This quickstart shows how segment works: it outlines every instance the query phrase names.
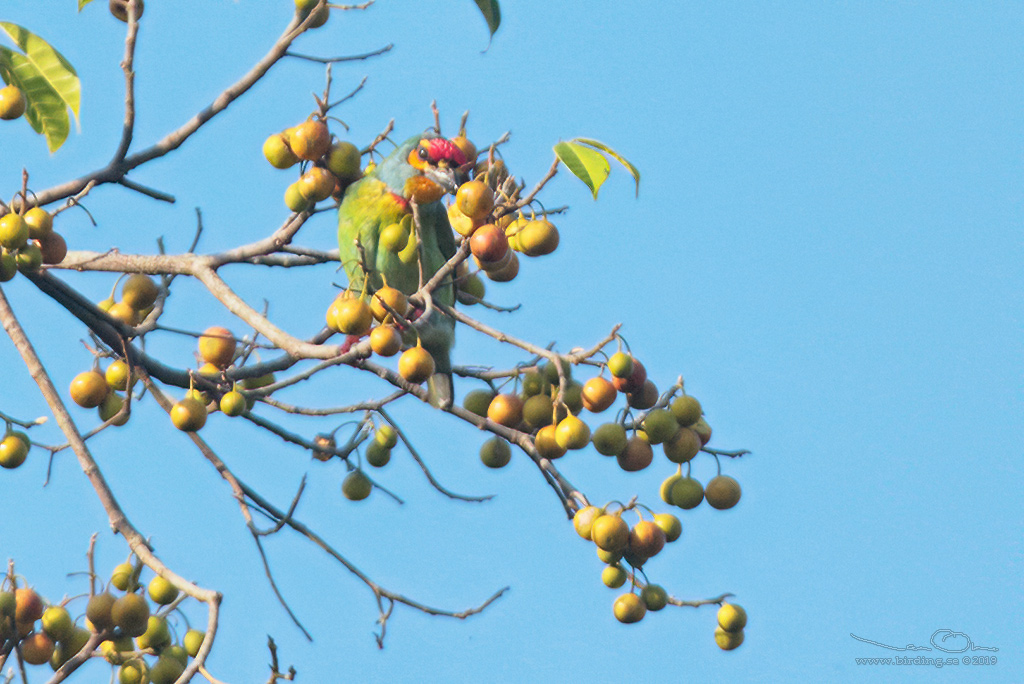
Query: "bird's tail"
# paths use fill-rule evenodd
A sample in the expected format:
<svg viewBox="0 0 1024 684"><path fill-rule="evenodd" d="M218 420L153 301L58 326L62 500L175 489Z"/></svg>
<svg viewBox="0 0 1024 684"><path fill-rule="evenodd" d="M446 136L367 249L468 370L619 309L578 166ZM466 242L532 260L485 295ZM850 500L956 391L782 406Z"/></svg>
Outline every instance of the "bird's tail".
<svg viewBox="0 0 1024 684"><path fill-rule="evenodd" d="M451 371L447 372L436 372L428 380L428 397L430 402L434 407L444 409L452 405L453 401L453 381Z"/></svg>

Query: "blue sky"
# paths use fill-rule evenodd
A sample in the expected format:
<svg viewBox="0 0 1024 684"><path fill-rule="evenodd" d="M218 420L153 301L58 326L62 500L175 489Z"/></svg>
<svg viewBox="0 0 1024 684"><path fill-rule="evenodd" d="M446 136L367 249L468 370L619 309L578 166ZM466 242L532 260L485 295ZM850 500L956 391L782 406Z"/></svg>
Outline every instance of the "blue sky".
<svg viewBox="0 0 1024 684"><path fill-rule="evenodd" d="M485 471L476 458L480 433L406 402L394 409L439 480L458 492L498 495L485 505L451 503L429 487L406 454L398 452L380 479L407 500L402 507L377 494L358 506L339 497L342 471L217 415L203 433L237 474L284 507L306 472L311 479L298 514L377 581L427 603L463 610L508 584L512 590L483 614L463 623L396 608L382 653L371 638L377 611L371 592L302 539L280 534L267 543L276 578L316 642L307 645L275 602L229 490L150 400L138 405L129 427L97 437L94 452L130 517L179 573L225 593L222 631L209 670L227 682L265 680L267 633L306 681L550 681L570 676L581 681L888 681L934 677L931 666L857 666L854 658L894 655L849 635L893 645L925 645L937 629L966 633L979 646L999 647L996 665L946 667L958 681L1021 681L1022 626L1022 318L1022 10L1016 3L781 3L591 4L584 10L537 1L506 3L503 25L486 54L486 29L470 1L381 2L366 12L335 12L327 26L301 40L295 50L328 57L396 44L388 56L335 68L335 92L345 92L368 75L367 88L338 112L364 145L394 116L399 140L432 124L429 103L436 97L448 133L469 108L469 135L480 144L512 130L505 159L530 184L547 171L556 141L582 135L608 142L643 173L640 196L617 168L595 203L581 184L562 172L541 196L547 206L572 205L558 223L563 243L553 256L526 262L517 281L488 289L495 303L524 305L515 315L470 311L516 335L564 350L597 342L616 322L660 386L682 374L715 430L712 447L752 449L752 457L722 464L745 492L737 509L681 511L684 537L648 565L651 578L681 598L702 598L732 591L751 616L743 647L724 654L713 644L714 609L667 609L629 627L615 623L594 550L576 537L542 478L520 453L504 472ZM97 229L79 211L62 214L57 226L73 249L152 251L160 235L173 252L187 248L199 206L207 229L201 249L215 250L268 235L286 216L280 197L291 177L263 163L259 147L267 135L305 119L323 82L322 67L287 61L180 150L131 176L179 198L171 207L110 187L87 198ZM290 3L184 1L147 5L137 54L138 146L149 145L205 105L262 55L288 20ZM87 172L109 160L120 134L122 28L97 1L78 16L74 4L7 0L0 15L49 39L77 67L83 83L82 128L52 157L24 121L0 124L0 194L9 199L27 166L38 189ZM80 593L88 536L99 531L98 570L111 569L126 556L74 460L60 455L45 489L46 461L37 450L19 471L0 473L0 494L12 515L0 535L0 550L50 600ZM237 268L223 274L250 301L270 300L273 321L303 337L318 329L338 277L328 267L283 274ZM60 388L90 364L82 327L20 278L3 286ZM558 462L563 472L595 501L639 497L656 504L658 483L673 471L665 459L634 475L587 450ZM191 329L245 328L192 283L175 283L166 322ZM332 406L386 391L380 384L340 369L282 399ZM46 411L9 342L0 344L5 369L0 411L31 418ZM509 365L522 358L477 335L459 331L454 363ZM108 295L113 276L59 272L95 301ZM303 228L302 243L328 249L336 236L329 212ZM167 335L149 346L179 366L191 362L191 345ZM711 478L715 463L705 455L695 461L695 476ZM38 441L57 442L55 428L46 426ZM74 408L85 428L94 414Z"/></svg>

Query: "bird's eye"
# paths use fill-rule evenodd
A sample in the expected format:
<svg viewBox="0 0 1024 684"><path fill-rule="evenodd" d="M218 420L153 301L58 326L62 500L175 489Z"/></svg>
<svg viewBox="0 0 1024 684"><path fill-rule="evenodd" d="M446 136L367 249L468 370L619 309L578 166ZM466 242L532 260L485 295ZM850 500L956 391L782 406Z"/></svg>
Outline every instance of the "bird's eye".
<svg viewBox="0 0 1024 684"><path fill-rule="evenodd" d="M418 147L418 155L420 159L425 160L429 159L429 151L424 147Z"/></svg>

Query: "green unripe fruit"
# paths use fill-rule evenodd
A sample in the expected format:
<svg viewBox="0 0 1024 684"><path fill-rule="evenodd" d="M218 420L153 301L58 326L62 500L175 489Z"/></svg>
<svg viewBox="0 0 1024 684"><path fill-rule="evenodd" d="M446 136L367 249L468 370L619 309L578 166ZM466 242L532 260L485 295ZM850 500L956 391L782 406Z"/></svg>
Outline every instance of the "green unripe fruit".
<svg viewBox="0 0 1024 684"><path fill-rule="evenodd" d="M114 419L111 424L115 426L123 426L128 420L130 416L127 413L119 415L124 405L124 400L114 392L110 392L104 399L98 409L99 419L105 422Z"/></svg>
<svg viewBox="0 0 1024 684"><path fill-rule="evenodd" d="M287 187L284 194L284 202L287 208L295 213L300 213L312 207L314 203L305 197L301 192L299 188L298 182L294 182Z"/></svg>
<svg viewBox="0 0 1024 684"><path fill-rule="evenodd" d="M522 394L527 397L531 397L537 395L547 392L550 386L545 377L539 371L529 371L522 375Z"/></svg>
<svg viewBox="0 0 1024 684"><path fill-rule="evenodd" d="M219 403L219 407L224 414L230 417L235 417L244 413L247 408L247 403L244 395L236 390L232 390L223 395Z"/></svg>
<svg viewBox="0 0 1024 684"><path fill-rule="evenodd" d="M719 510L725 510L734 507L739 501L741 497L741 489L739 483L732 477L725 475L720 475L711 479L705 488L705 498L712 507Z"/></svg>
<svg viewBox="0 0 1024 684"><path fill-rule="evenodd" d="M86 616L90 623L98 630L102 631L114 627L114 622L111 613L113 606L116 601L116 597L108 592L105 592L91 597L86 608Z"/></svg>
<svg viewBox="0 0 1024 684"><path fill-rule="evenodd" d="M550 397L544 394L537 394L526 399L523 405L523 418L527 425L534 429L546 426L552 424L554 406Z"/></svg>
<svg viewBox="0 0 1024 684"><path fill-rule="evenodd" d="M116 588L122 591L129 591L132 587L134 571L134 566L130 563L125 562L115 567L111 577L111 584Z"/></svg>
<svg viewBox="0 0 1024 684"><path fill-rule="evenodd" d="M128 593L116 600L111 609L111 616L116 626L120 628L123 633L131 637L138 637L146 632L150 615L149 607L145 598L139 594L133 593Z"/></svg>
<svg viewBox="0 0 1024 684"><path fill-rule="evenodd" d="M118 680L119 684L145 684L148 680L147 678L149 670L145 662L142 658L134 658L121 665L118 674Z"/></svg>
<svg viewBox="0 0 1024 684"><path fill-rule="evenodd" d="M491 402L496 395L493 391L486 389L479 389L468 392L463 401L463 407L468 411L480 417L486 417Z"/></svg>
<svg viewBox="0 0 1024 684"><path fill-rule="evenodd" d="M670 495L672 505L688 510L695 508L704 500L704 492L703 487L699 481L689 477L681 478L681 479L673 485Z"/></svg>
<svg viewBox="0 0 1024 684"><path fill-rule="evenodd" d="M165 656L161 656L152 667L149 675L151 684L173 684L181 675L184 671L185 667L177 658Z"/></svg>
<svg viewBox="0 0 1024 684"><path fill-rule="evenodd" d="M621 565L617 564L609 565L602 571L602 582L608 587L614 589L618 588L624 585L628 578L628 573Z"/></svg>
<svg viewBox="0 0 1024 684"><path fill-rule="evenodd" d="M686 427L693 425L701 418L702 412L702 408L698 400L688 395L684 395L674 399L670 406L671 411L680 425Z"/></svg>
<svg viewBox="0 0 1024 684"><path fill-rule="evenodd" d="M123 283L121 301L136 311L143 311L154 304L159 294L159 289L155 282L148 276L144 274L133 274Z"/></svg>
<svg viewBox="0 0 1024 684"><path fill-rule="evenodd" d="M487 467L496 469L506 466L510 461L512 453L509 443L501 437L495 436L484 443L480 450L480 458L482 463Z"/></svg>
<svg viewBox="0 0 1024 684"><path fill-rule="evenodd" d="M169 605L177 598L180 592L171 582L163 577L158 575L151 580L148 586L147 591L151 599L156 603L160 605Z"/></svg>
<svg viewBox="0 0 1024 684"><path fill-rule="evenodd" d="M171 641L169 629L165 619L157 616L150 615L147 622L147 626L145 631L137 640L137 645L140 650L144 650L150 648L157 650L161 649L170 644Z"/></svg>
<svg viewBox="0 0 1024 684"><path fill-rule="evenodd" d="M395 253L401 252L409 244L410 232L402 223L391 223L382 230L380 236L380 243L382 248L390 252Z"/></svg>
<svg viewBox="0 0 1024 684"><path fill-rule="evenodd" d="M366 475L361 470L354 470L343 480L342 487L343 496L348 499L354 501L358 501L366 499L370 494L372 490L372 483Z"/></svg>
<svg viewBox="0 0 1024 684"><path fill-rule="evenodd" d="M189 629L183 637L183 646L190 657L196 657L205 638L205 632L195 629Z"/></svg>
<svg viewBox="0 0 1024 684"><path fill-rule="evenodd" d="M660 487L659 493L662 500L667 504L674 505L671 496L671 491L676 482L682 479L681 475L677 473L670 476L663 481Z"/></svg>
<svg viewBox="0 0 1024 684"><path fill-rule="evenodd" d="M175 659L184 666L187 666L188 662L188 653L182 646L176 645L172 645L165 648L161 653L161 657L167 657Z"/></svg>
<svg viewBox="0 0 1024 684"><path fill-rule="evenodd" d="M10 281L18 273L17 260L15 254L4 249L0 254L0 283Z"/></svg>
<svg viewBox="0 0 1024 684"><path fill-rule="evenodd" d="M388 449L394 448L398 442L398 436L394 428L389 425L383 424L377 428L374 437L375 442Z"/></svg>
<svg viewBox="0 0 1024 684"><path fill-rule="evenodd" d="M672 440L680 430L679 424L674 416L669 410L663 409L652 409L643 420L643 429L647 433L650 444L658 444Z"/></svg>
<svg viewBox="0 0 1024 684"><path fill-rule="evenodd" d="M72 637L74 630L74 625L70 615L66 608L59 606L51 606L44 611L41 619L42 627L46 634L56 641L66 641Z"/></svg>
<svg viewBox="0 0 1024 684"><path fill-rule="evenodd" d="M716 627L714 635L715 641L719 648L726 651L733 650L741 645L744 639L744 633L742 629L735 632L724 630L720 627Z"/></svg>
<svg viewBox="0 0 1024 684"><path fill-rule="evenodd" d="M617 352L610 357L607 366L612 375L618 378L628 378L631 374L633 370L633 360L631 356L621 352Z"/></svg>
<svg viewBox="0 0 1024 684"><path fill-rule="evenodd" d="M552 362L548 360L541 368L542 374L549 384L554 385L559 385L559 380L558 367ZM564 359L559 358L559 364L567 381L572 379L572 364Z"/></svg>
<svg viewBox="0 0 1024 684"><path fill-rule="evenodd" d="M621 425L617 423L606 423L598 427L593 434L592 441L596 450L601 454L605 456L619 456L625 449L628 442L627 434L625 428Z"/></svg>
<svg viewBox="0 0 1024 684"><path fill-rule="evenodd" d="M35 272L39 269L43 261L42 252L40 246L32 240L19 249L16 257L17 267L20 272L25 273Z"/></svg>
<svg viewBox="0 0 1024 684"><path fill-rule="evenodd" d="M373 440L367 445L364 456L367 463L374 467L383 467L390 461L391 455L391 449L377 441Z"/></svg>
<svg viewBox="0 0 1024 684"><path fill-rule="evenodd" d="M666 513L659 513L654 516L655 524L663 531L667 542L674 542L682 535L682 526L681 522L676 516Z"/></svg>
<svg viewBox="0 0 1024 684"><path fill-rule="evenodd" d="M334 143L328 151L326 159L326 166L335 176L344 181L351 181L359 178L361 173L360 163L361 155L359 150L352 142L340 141Z"/></svg>
<svg viewBox="0 0 1024 684"><path fill-rule="evenodd" d="M12 212L0 217L0 246L12 250L18 249L24 246L29 237L29 226L19 214Z"/></svg>
<svg viewBox="0 0 1024 684"><path fill-rule="evenodd" d="M680 428L672 439L664 442L662 447L667 458L674 463L684 463L689 461L699 452L702 445L698 436L691 428Z"/></svg>
<svg viewBox="0 0 1024 684"><path fill-rule="evenodd" d="M647 584L641 591L640 597L648 610L654 611L658 611L664 608L668 602L668 598L667 593L664 588L659 585L653 584Z"/></svg>

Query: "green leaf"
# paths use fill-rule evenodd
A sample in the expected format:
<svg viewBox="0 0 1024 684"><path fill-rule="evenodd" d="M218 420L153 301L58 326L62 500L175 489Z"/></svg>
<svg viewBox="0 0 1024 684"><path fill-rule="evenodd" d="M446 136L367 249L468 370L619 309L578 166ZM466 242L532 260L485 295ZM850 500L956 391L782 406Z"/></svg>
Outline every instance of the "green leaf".
<svg viewBox="0 0 1024 684"><path fill-rule="evenodd" d="M639 196L640 176L640 172L634 165L607 145L596 140L583 138L576 138L573 142L578 142L593 147L606 153L612 157L625 167L634 178L636 185L636 195Z"/></svg>
<svg viewBox="0 0 1024 684"><path fill-rule="evenodd" d="M486 20L490 34L493 38L494 33L498 30L501 20L501 15L498 0L474 0Z"/></svg>
<svg viewBox="0 0 1024 684"><path fill-rule="evenodd" d="M80 12L85 6L89 4L93 0L78 0L78 11Z"/></svg>
<svg viewBox="0 0 1024 684"><path fill-rule="evenodd" d="M44 40L20 26L6 22L0 22L0 29L4 30L25 54L24 56L51 88L74 114L77 121L80 105L80 83L75 70L62 55ZM25 96L31 99L31 95L27 91Z"/></svg>
<svg viewBox="0 0 1024 684"><path fill-rule="evenodd" d="M0 74L4 81L21 89L25 95L27 102L25 117L36 132L45 135L51 153L57 150L64 142L69 134L70 126L66 103L53 89L47 80L25 55L16 52L0 45Z"/></svg>
<svg viewBox="0 0 1024 684"><path fill-rule="evenodd" d="M554 150L557 157L575 176L582 180L591 190L596 201L599 189L610 173L610 166L605 156L601 153L575 142L561 142L554 146Z"/></svg>

